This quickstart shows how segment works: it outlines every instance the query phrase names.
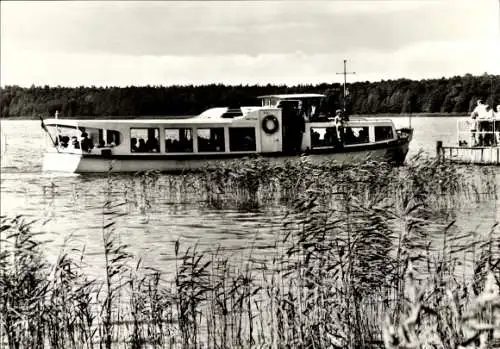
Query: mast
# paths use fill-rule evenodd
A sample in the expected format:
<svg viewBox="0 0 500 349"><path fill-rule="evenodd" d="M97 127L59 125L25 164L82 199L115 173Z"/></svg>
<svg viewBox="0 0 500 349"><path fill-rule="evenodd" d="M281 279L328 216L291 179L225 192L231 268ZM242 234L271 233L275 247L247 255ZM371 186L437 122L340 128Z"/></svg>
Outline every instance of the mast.
<svg viewBox="0 0 500 349"><path fill-rule="evenodd" d="M350 74L354 75L357 72L348 72L347 69L347 60L345 59L343 60L344 68L342 73L335 73L344 75L343 94L343 108L344 114L346 111L346 103L347 91L346 87L347 75Z"/></svg>

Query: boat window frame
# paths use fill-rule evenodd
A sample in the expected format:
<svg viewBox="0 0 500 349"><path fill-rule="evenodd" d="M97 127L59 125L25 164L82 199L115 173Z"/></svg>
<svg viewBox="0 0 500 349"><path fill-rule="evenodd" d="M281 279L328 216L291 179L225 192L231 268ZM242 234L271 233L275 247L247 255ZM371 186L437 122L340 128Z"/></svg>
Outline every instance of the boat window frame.
<svg viewBox="0 0 500 349"><path fill-rule="evenodd" d="M345 125L343 128L343 139L342 141L344 146L348 147L352 146L356 146L365 145L372 143L370 139L370 125L362 125L364 126L358 125ZM355 129L357 128L366 129L366 142L362 142L348 143L346 142L347 138L347 130L348 128ZM358 136L355 136L356 138L360 136L358 132Z"/></svg>
<svg viewBox="0 0 500 349"><path fill-rule="evenodd" d="M70 125L50 124L46 125L47 131L52 137L56 144L52 145L57 148L59 152L68 153L72 153L81 154L82 152L80 144L80 140L82 132L81 127ZM67 137L67 141L66 146L62 146L61 141L62 137ZM76 142L72 139L76 137ZM62 133L61 130L65 130Z"/></svg>
<svg viewBox="0 0 500 349"><path fill-rule="evenodd" d="M118 146L123 143L123 138L122 133L118 130L112 129L100 128L100 131L102 131L103 141L105 141L105 146L103 147L109 147ZM110 135L112 139L111 143L110 141Z"/></svg>
<svg viewBox="0 0 500 349"><path fill-rule="evenodd" d="M229 152L234 153L254 153L258 151L258 130L256 126L244 125L240 125L242 126L228 126L227 129L227 148ZM231 130L235 130L233 129L249 129L253 130L253 149L248 150L242 149L244 150L233 150L231 146L232 145L231 140Z"/></svg>
<svg viewBox="0 0 500 349"><path fill-rule="evenodd" d="M373 125L373 142L377 142L375 143L382 142L387 142L395 139L395 131L393 126L391 125ZM377 138L377 128L384 128L382 127L391 129L390 130L391 136L390 138L378 139Z"/></svg>
<svg viewBox="0 0 500 349"><path fill-rule="evenodd" d="M184 127L178 126L180 127L163 127L163 134L164 152L168 154L184 154L188 153L190 154L195 152L195 138L194 136L196 132L197 134L196 128L190 127ZM177 151L168 151L167 148L167 143L166 131L168 130L175 130L179 131L178 135L179 137L179 141L180 143L180 131L183 130L189 130L191 133L191 149L189 150Z"/></svg>
<svg viewBox="0 0 500 349"><path fill-rule="evenodd" d="M333 125L323 126L318 126L314 125L314 126L309 127L309 131L310 145L311 149L330 149L338 147L341 143L342 142L338 139L337 128L337 127ZM336 137L337 141L329 145L325 145L315 146L313 144L313 135L314 129L322 129L326 130L322 137L326 137L327 129L331 129L335 134L335 139Z"/></svg>
<svg viewBox="0 0 500 349"><path fill-rule="evenodd" d="M227 143L229 136L228 138L227 131L227 127L221 126L210 127L208 126L201 126L203 127L198 127L194 128L194 129L196 136L196 144L195 148L197 153L222 153L226 152L229 147ZM210 130L212 129L217 129L222 130L223 143L223 148L220 150L200 150L199 133L200 130Z"/></svg>

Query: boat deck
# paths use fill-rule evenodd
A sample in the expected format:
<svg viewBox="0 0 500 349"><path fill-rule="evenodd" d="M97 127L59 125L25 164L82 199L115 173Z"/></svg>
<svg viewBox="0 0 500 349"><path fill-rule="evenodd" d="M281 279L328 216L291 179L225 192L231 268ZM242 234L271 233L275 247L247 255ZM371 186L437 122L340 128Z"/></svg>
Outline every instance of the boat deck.
<svg viewBox="0 0 500 349"><path fill-rule="evenodd" d="M483 165L500 165L500 145L492 146L478 146L474 147L462 146L443 146L442 141L438 141L436 145L436 156L439 160L457 163L463 163Z"/></svg>

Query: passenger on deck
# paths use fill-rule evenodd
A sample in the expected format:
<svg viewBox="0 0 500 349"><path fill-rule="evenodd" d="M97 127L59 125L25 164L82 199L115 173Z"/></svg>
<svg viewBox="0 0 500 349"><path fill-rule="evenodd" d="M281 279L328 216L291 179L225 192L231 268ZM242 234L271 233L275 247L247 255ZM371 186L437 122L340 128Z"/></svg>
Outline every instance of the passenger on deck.
<svg viewBox="0 0 500 349"><path fill-rule="evenodd" d="M92 139L88 138L88 134L85 132L83 132L81 142L80 140L81 149L86 152L90 152L93 149L94 145Z"/></svg>
<svg viewBox="0 0 500 349"><path fill-rule="evenodd" d="M469 121L470 130L471 134L471 139L470 143L472 147L473 146L477 145L477 136L476 138L477 126L478 122L477 121L477 114L474 112L471 113L471 118Z"/></svg>
<svg viewBox="0 0 500 349"><path fill-rule="evenodd" d="M336 114L334 120L335 126L336 128L337 138L340 144L342 144L344 139L344 131L342 115L342 112L339 108L337 111L336 109Z"/></svg>
<svg viewBox="0 0 500 349"><path fill-rule="evenodd" d="M473 111L471 115L474 114L475 114L477 118L488 118L488 114L487 111L488 105L483 104L481 99L480 98L477 102L477 104Z"/></svg>
<svg viewBox="0 0 500 349"><path fill-rule="evenodd" d="M499 145L500 143L500 103L496 108L496 112L494 113L495 125L496 144Z"/></svg>

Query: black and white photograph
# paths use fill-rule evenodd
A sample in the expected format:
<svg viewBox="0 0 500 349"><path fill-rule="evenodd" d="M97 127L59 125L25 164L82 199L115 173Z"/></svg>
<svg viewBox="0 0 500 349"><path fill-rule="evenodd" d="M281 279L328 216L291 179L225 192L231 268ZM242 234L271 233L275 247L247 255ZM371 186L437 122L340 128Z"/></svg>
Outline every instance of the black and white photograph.
<svg viewBox="0 0 500 349"><path fill-rule="evenodd" d="M0 1L0 349L295 349L500 349L500 0L192 0L97 0Z"/></svg>

